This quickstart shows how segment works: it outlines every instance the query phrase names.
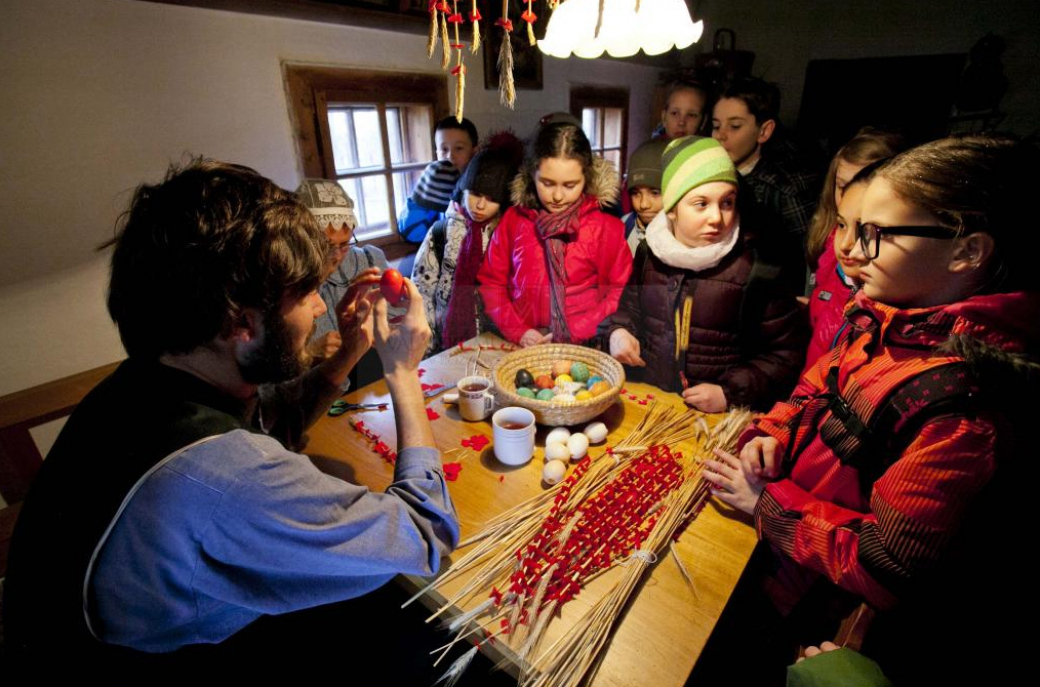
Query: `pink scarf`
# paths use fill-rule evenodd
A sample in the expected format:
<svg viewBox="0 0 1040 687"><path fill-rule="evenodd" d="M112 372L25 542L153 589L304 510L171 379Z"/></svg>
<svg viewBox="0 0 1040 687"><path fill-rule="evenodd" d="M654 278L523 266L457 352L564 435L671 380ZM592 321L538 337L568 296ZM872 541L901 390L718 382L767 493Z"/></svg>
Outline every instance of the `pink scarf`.
<svg viewBox="0 0 1040 687"><path fill-rule="evenodd" d="M565 261L566 244L576 235L579 227L580 210L585 203L585 196L560 213L551 213L543 209L538 211L535 221L536 234L544 242L550 280L551 329L554 343L571 343L571 335L567 323L565 305L565 291L567 280Z"/></svg>
<svg viewBox="0 0 1040 687"><path fill-rule="evenodd" d="M483 230L488 222L475 222L464 212L467 231L460 248L453 277L452 289L442 332L442 346L446 349L476 336L477 301L476 296L476 275L483 259Z"/></svg>

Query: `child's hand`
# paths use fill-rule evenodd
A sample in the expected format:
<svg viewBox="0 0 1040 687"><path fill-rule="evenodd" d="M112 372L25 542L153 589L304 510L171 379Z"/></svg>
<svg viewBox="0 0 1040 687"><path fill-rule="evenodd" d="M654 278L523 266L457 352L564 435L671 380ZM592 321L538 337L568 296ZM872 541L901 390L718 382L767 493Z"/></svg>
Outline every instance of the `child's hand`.
<svg viewBox="0 0 1040 687"><path fill-rule="evenodd" d="M640 356L641 349L639 341L633 335L623 328L618 328L611 333L609 343L610 355L620 362L629 365L643 367L645 363Z"/></svg>
<svg viewBox="0 0 1040 687"><path fill-rule="evenodd" d="M545 343L550 343L552 340L552 335L551 333L543 335L542 333L535 329L528 329L521 337L518 343L522 348Z"/></svg>
<svg viewBox="0 0 1040 687"><path fill-rule="evenodd" d="M724 391L720 385L702 383L686 389L682 393L683 399L686 404L707 413L716 413L725 411L728 405Z"/></svg>
<svg viewBox="0 0 1040 687"><path fill-rule="evenodd" d="M308 352L317 360L323 360L332 357L340 348L342 344L342 338L338 331L329 331L308 343Z"/></svg>
<svg viewBox="0 0 1040 687"><path fill-rule="evenodd" d="M747 477L740 462L735 456L719 449L715 449L714 453L718 460L707 460L704 464L706 469L702 473L703 477L713 485L714 494L722 501L747 514L753 514L766 482Z"/></svg>
<svg viewBox="0 0 1040 687"><path fill-rule="evenodd" d="M778 454L779 441L773 437L755 437L745 444L740 454L740 458L744 472L752 478L773 479L779 476L781 458Z"/></svg>

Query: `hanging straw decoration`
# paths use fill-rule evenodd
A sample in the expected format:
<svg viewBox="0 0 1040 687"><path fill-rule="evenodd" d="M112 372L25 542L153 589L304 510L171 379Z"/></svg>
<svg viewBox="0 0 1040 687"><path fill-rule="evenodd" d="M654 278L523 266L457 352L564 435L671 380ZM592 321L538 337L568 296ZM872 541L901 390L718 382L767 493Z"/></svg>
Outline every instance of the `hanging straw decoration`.
<svg viewBox="0 0 1040 687"><path fill-rule="evenodd" d="M432 58L437 43L438 31L438 17L437 0L430 0L428 5L430 17L430 27L427 44L427 48L428 58Z"/></svg>
<svg viewBox="0 0 1040 687"><path fill-rule="evenodd" d="M479 21L482 17L477 6L477 0L472 0L472 9L468 17L472 23L472 30L473 30L471 46L470 50L472 54L477 54L481 46L480 29Z"/></svg>
<svg viewBox="0 0 1040 687"><path fill-rule="evenodd" d="M450 46L448 34L447 20L452 11L445 0L441 0L438 4L438 8L441 14L440 27L442 50L441 68L444 70L448 69L450 62Z"/></svg>
<svg viewBox="0 0 1040 687"><path fill-rule="evenodd" d="M508 16L508 0L503 0L502 7L502 15L495 24L503 29L503 37L497 63L499 71L499 81L500 103L514 110L516 97L513 74L514 62L510 36L514 26Z"/></svg>
<svg viewBox="0 0 1040 687"><path fill-rule="evenodd" d="M529 42L531 46L536 46L537 42L533 27L534 22L538 19L532 9L532 0L527 0L527 10L521 14L521 19L527 23L527 33Z"/></svg>
<svg viewBox="0 0 1040 687"><path fill-rule="evenodd" d="M547 0L547 6L551 11L555 11L559 5L560 0Z"/></svg>
<svg viewBox="0 0 1040 687"><path fill-rule="evenodd" d="M454 40L450 47L456 50L457 59L456 65L450 72L457 77L456 90L456 120L461 123L463 119L464 109L465 76L466 68L463 62L463 51L464 45L461 41L459 25L465 20L457 8L458 0L452 0L452 12L446 21L453 24Z"/></svg>
<svg viewBox="0 0 1040 687"><path fill-rule="evenodd" d="M507 642L520 661L522 687L573 686L587 679L602 658L602 651L641 579L658 560L666 557L672 544L710 499L709 484L701 478L701 464L716 447L731 449L752 415L746 411L732 411L710 432L699 411L683 411L654 402L633 433L597 458L584 457L564 482L510 509L485 525L484 529L459 545L474 547L439 578L408 602L465 574L469 579L429 620L436 618L452 607L473 606L448 625L457 637L440 651L439 663L457 641L468 638L480 645L496 641ZM605 595L550 647L541 646L552 618L593 579L619 566ZM447 674L457 679L474 655L472 650L450 667ZM674 449L683 441L693 448L688 457Z"/></svg>

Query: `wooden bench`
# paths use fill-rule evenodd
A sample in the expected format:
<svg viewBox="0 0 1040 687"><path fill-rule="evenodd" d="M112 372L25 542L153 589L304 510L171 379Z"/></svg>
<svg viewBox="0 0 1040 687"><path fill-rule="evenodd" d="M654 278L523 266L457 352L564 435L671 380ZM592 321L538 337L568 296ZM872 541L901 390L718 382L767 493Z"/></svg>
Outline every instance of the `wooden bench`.
<svg viewBox="0 0 1040 687"><path fill-rule="evenodd" d="M33 428L69 415L89 391L115 370L119 363L117 362L0 397L0 495L7 504L0 512L0 579L5 575L10 538L23 500L43 461L43 457L30 433Z"/></svg>

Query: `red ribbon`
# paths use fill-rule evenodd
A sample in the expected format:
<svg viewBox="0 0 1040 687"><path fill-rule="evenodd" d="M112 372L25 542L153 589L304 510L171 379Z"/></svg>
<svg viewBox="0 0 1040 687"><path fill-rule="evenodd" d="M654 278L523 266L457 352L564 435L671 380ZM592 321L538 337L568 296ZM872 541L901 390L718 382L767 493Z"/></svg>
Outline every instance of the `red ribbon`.
<svg viewBox="0 0 1040 687"><path fill-rule="evenodd" d="M446 1L440 1L436 6L437 9L444 13L450 13L451 9Z"/></svg>
<svg viewBox="0 0 1040 687"><path fill-rule="evenodd" d="M461 23L464 21L463 17L461 13L455 13L450 15L447 19L448 23L457 24Z"/></svg>
<svg viewBox="0 0 1040 687"><path fill-rule="evenodd" d="M537 20L537 16L531 10L527 10L521 14L521 19L529 23L533 23Z"/></svg>
<svg viewBox="0 0 1040 687"><path fill-rule="evenodd" d="M481 20L483 16L479 12L479 10L475 10L469 13L469 17L470 21L475 22Z"/></svg>
<svg viewBox="0 0 1040 687"><path fill-rule="evenodd" d="M496 21L496 26L502 27L505 31L509 32L513 32L513 25L511 21L507 18L501 18Z"/></svg>
<svg viewBox="0 0 1040 687"><path fill-rule="evenodd" d="M466 73L466 69L465 65L459 65L450 71L454 75L458 75L461 71L462 75ZM460 45L456 46L453 45L452 47L457 47L461 49L464 46Z"/></svg>

